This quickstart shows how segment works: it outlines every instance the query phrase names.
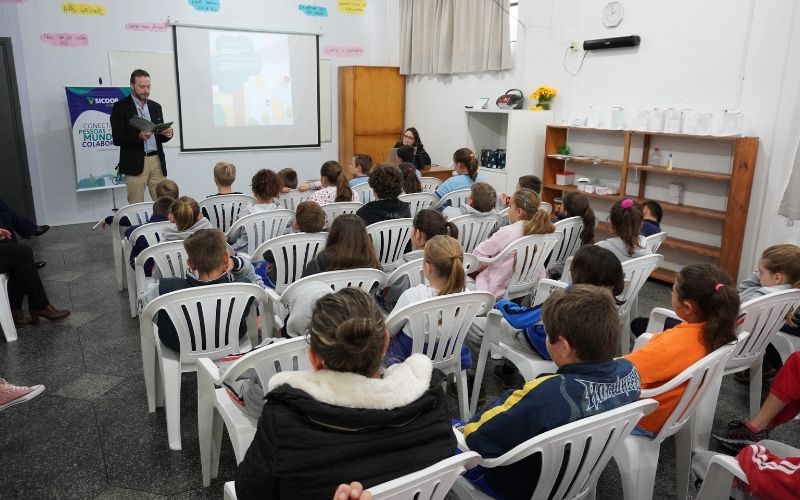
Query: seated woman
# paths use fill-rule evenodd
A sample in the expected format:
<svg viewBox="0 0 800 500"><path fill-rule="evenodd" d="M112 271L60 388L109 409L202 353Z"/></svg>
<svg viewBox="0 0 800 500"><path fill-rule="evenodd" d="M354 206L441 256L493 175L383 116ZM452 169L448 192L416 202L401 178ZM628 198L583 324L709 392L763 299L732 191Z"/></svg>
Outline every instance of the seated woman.
<svg viewBox="0 0 800 500"><path fill-rule="evenodd" d="M383 369L383 356L390 341L381 311L369 295L357 288L345 288L317 300L308 331L310 371L282 372L272 377L255 437L237 471L236 492L239 499L266 498L328 498L339 483L357 478L367 488L429 466L452 455L456 445L441 384L444 375L433 371L431 361L421 354L412 355L403 363Z"/></svg>
<svg viewBox="0 0 800 500"><path fill-rule="evenodd" d="M40 316L52 321L62 319L70 315L70 310L60 310L50 304L35 265L31 248L12 240L13 235L10 231L0 228L0 273L9 274L8 291L9 300L15 325L20 326L30 324L38 325ZM28 295L28 305L31 318L27 318L21 310L24 295Z"/></svg>
<svg viewBox="0 0 800 500"><path fill-rule="evenodd" d="M420 136L416 128L410 127L404 131L403 138L394 145L395 148L399 148L403 146L408 146L413 147L415 152L412 163L418 171L431 164L431 160L430 156L426 151L421 141Z"/></svg>

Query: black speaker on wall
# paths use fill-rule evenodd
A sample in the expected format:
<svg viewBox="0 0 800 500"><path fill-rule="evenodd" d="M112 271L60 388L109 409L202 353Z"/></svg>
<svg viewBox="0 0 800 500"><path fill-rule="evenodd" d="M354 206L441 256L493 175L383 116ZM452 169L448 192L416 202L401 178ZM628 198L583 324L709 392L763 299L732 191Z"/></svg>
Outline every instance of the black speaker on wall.
<svg viewBox="0 0 800 500"><path fill-rule="evenodd" d="M640 36L636 35L630 35L628 36L589 40L583 41L583 49L586 51L606 49L630 47L638 46L641 42Z"/></svg>

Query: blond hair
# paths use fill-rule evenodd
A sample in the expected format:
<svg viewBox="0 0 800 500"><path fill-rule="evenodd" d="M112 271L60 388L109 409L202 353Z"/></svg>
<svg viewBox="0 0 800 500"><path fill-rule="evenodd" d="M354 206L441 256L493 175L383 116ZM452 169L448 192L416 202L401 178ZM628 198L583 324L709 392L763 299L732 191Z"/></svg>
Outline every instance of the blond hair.
<svg viewBox="0 0 800 500"><path fill-rule="evenodd" d="M174 201L171 205L169 211L173 217L178 231L184 231L192 227L198 219L200 215L200 209L197 201L190 197L182 196Z"/></svg>
<svg viewBox="0 0 800 500"><path fill-rule="evenodd" d="M540 200L539 196L535 191L524 188L520 188L512 196L515 207L522 210L526 217L523 228L523 233L525 236L537 234L547 234L555 232L555 228L548 215L544 210L540 210Z"/></svg>
<svg viewBox="0 0 800 500"><path fill-rule="evenodd" d="M220 161L216 164L213 171L214 177L217 183L221 186L231 186L236 178L236 169L235 165L229 162Z"/></svg>
<svg viewBox="0 0 800 500"><path fill-rule="evenodd" d="M459 241L452 237L443 235L437 235L426 242L424 250L424 262L429 263L438 276L445 279L445 286L439 291L439 295L445 295L463 292L465 288L465 274L463 264L463 250Z"/></svg>

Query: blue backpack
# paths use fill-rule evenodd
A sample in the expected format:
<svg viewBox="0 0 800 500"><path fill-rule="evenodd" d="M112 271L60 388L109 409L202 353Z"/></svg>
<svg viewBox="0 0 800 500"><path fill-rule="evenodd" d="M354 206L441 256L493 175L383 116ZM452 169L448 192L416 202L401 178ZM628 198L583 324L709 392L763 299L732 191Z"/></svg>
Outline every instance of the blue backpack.
<svg viewBox="0 0 800 500"><path fill-rule="evenodd" d="M502 299L497 302L495 307L500 311L511 326L522 331L527 342L530 347L545 360L552 360L546 348L546 333L541 318L542 304L532 307L521 306L507 299Z"/></svg>

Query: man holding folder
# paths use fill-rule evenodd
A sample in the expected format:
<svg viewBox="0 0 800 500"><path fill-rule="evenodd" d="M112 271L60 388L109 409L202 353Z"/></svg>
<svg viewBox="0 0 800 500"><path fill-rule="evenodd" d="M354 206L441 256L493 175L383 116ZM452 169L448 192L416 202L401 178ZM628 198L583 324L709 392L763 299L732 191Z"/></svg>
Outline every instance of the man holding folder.
<svg viewBox="0 0 800 500"><path fill-rule="evenodd" d="M144 188L147 184L152 200L156 199L155 187L166 175L166 166L162 143L170 140L174 134L172 128L157 128L143 131L141 123L164 124L162 109L158 103L149 99L151 81L149 73L141 69L137 69L132 72L130 79L131 95L116 102L110 117L114 145L120 146L119 173L126 175L127 200L129 204L144 202Z"/></svg>

